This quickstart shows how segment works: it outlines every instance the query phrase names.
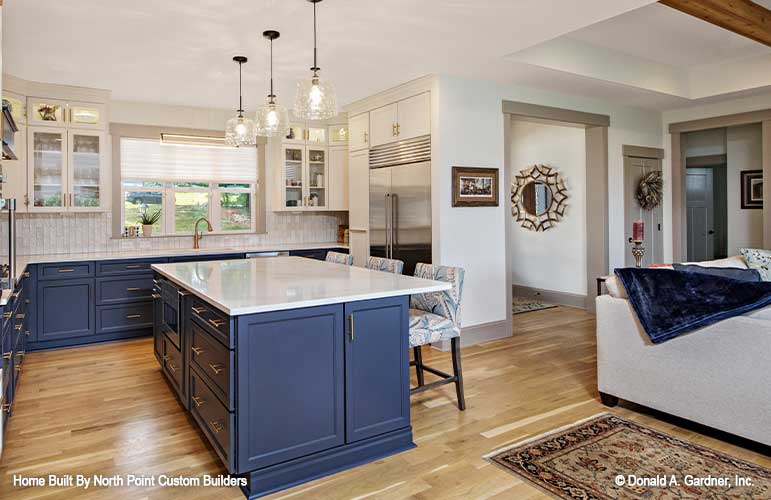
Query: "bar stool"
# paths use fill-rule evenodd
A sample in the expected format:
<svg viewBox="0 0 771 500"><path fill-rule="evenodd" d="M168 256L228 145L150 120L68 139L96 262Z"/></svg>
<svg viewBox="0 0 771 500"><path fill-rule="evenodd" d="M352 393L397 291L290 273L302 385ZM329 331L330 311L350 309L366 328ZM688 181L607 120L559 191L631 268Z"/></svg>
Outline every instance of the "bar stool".
<svg viewBox="0 0 771 500"><path fill-rule="evenodd" d="M353 259L352 255L333 251L329 251L326 255L325 261L333 263L346 265L351 266L353 265Z"/></svg>
<svg viewBox="0 0 771 500"><path fill-rule="evenodd" d="M383 258L371 256L368 259L366 267L369 269L398 274L402 274L404 266L404 262L400 260Z"/></svg>
<svg viewBox="0 0 771 500"><path fill-rule="evenodd" d="M460 326L460 307L465 271L461 268L418 263L415 272L416 277L451 283L453 287L447 291L413 295L410 300L409 321L409 343L413 351L414 360L409 364L416 367L418 386L411 389L411 395L451 383L455 384L459 410L465 410L465 404L459 340L461 331ZM423 364L420 346L450 339L453 370L453 376ZM424 380L424 370L441 378L441 380L426 384Z"/></svg>

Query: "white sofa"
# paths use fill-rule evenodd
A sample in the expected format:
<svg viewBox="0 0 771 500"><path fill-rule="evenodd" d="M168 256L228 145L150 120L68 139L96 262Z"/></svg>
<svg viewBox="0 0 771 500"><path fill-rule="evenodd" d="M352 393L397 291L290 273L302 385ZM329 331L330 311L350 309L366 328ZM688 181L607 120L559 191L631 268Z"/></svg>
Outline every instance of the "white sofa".
<svg viewBox="0 0 771 500"><path fill-rule="evenodd" d="M603 402L610 407L616 405L619 398L771 446L771 307L728 319L657 345L652 344L641 326L619 282L610 277L608 284L610 295L597 296L597 342L598 386Z"/></svg>

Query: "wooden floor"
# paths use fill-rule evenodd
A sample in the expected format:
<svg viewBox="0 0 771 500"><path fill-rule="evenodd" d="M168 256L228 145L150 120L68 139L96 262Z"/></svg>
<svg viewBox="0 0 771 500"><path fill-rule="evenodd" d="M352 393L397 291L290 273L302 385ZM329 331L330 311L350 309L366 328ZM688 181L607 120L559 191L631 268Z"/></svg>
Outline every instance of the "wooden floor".
<svg viewBox="0 0 771 500"><path fill-rule="evenodd" d="M577 309L559 308L516 315L514 337L462 349L467 411L458 412L452 385L412 398L412 420L417 449L265 497L272 499L405 499L533 499L546 497L536 489L486 462L482 457L493 450L605 411L596 394L594 317ZM219 460L173 396L158 370L150 338L117 343L28 354L17 400L6 434L5 451L0 464L0 499L130 498L243 499L243 495L236 488L66 489L13 488L12 475L36 476L74 474L195 476L224 473ZM617 407L612 412L769 467L770 458L675 425L629 407ZM450 370L449 354L426 349L423 360L443 370Z"/></svg>

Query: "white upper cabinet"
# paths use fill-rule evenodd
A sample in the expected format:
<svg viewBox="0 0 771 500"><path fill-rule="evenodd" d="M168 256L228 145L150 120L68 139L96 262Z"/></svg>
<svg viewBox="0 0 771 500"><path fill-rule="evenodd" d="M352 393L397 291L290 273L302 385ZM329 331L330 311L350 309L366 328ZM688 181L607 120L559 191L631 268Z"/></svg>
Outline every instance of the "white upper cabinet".
<svg viewBox="0 0 771 500"><path fill-rule="evenodd" d="M351 118L349 122L349 147L350 151L356 151L364 149L368 149L370 145L369 134L370 117L369 113L362 113Z"/></svg>
<svg viewBox="0 0 771 500"><path fill-rule="evenodd" d="M430 92L424 92L389 105L370 111L370 128L371 136L369 146L374 147L382 144L414 138L431 133L430 121L431 123ZM354 140L353 119L351 123L352 133L352 141Z"/></svg>
<svg viewBox="0 0 771 500"><path fill-rule="evenodd" d="M397 139L404 140L426 135L431 133L430 118L431 120L430 105L430 94L426 92L421 94L399 101L398 106Z"/></svg>
<svg viewBox="0 0 771 500"><path fill-rule="evenodd" d="M32 125L59 127L67 127L68 102L62 100L30 97L28 100L28 123Z"/></svg>
<svg viewBox="0 0 771 500"><path fill-rule="evenodd" d="M398 105L395 103L390 105L375 109L370 112L370 146L373 147L392 142L397 140Z"/></svg>
<svg viewBox="0 0 771 500"><path fill-rule="evenodd" d="M105 106L100 104L88 103L71 102L68 104L69 112L69 126L83 129L87 128L96 129L104 129L104 124Z"/></svg>
<svg viewBox="0 0 771 500"><path fill-rule="evenodd" d="M102 208L105 161L105 134L90 130L78 130L70 129L68 139L68 176L66 205L69 211L92 211Z"/></svg>
<svg viewBox="0 0 771 500"><path fill-rule="evenodd" d="M349 188L348 184L349 180L349 157L348 148L338 146L329 148L329 179L328 183L329 197L328 202L330 210L345 211L349 209Z"/></svg>

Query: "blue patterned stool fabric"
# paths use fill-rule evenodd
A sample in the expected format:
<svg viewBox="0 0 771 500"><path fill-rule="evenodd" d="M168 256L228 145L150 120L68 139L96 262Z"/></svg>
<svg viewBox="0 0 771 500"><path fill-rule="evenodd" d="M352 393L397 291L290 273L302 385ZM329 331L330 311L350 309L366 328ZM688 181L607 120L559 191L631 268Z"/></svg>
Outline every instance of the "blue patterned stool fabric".
<svg viewBox="0 0 771 500"><path fill-rule="evenodd" d="M404 262L400 260L383 258L370 256L367 262L367 269L376 270L398 274L402 274L404 266Z"/></svg>
<svg viewBox="0 0 771 500"><path fill-rule="evenodd" d="M325 260L332 263L341 264L350 266L353 265L353 258L350 254L346 254L337 252L331 251L327 252Z"/></svg>
<svg viewBox="0 0 771 500"><path fill-rule="evenodd" d="M465 271L461 268L418 263L415 272L416 277L451 283L453 287L447 291L413 295L410 300L410 331L409 335L410 347L414 347L460 336L460 307Z"/></svg>

